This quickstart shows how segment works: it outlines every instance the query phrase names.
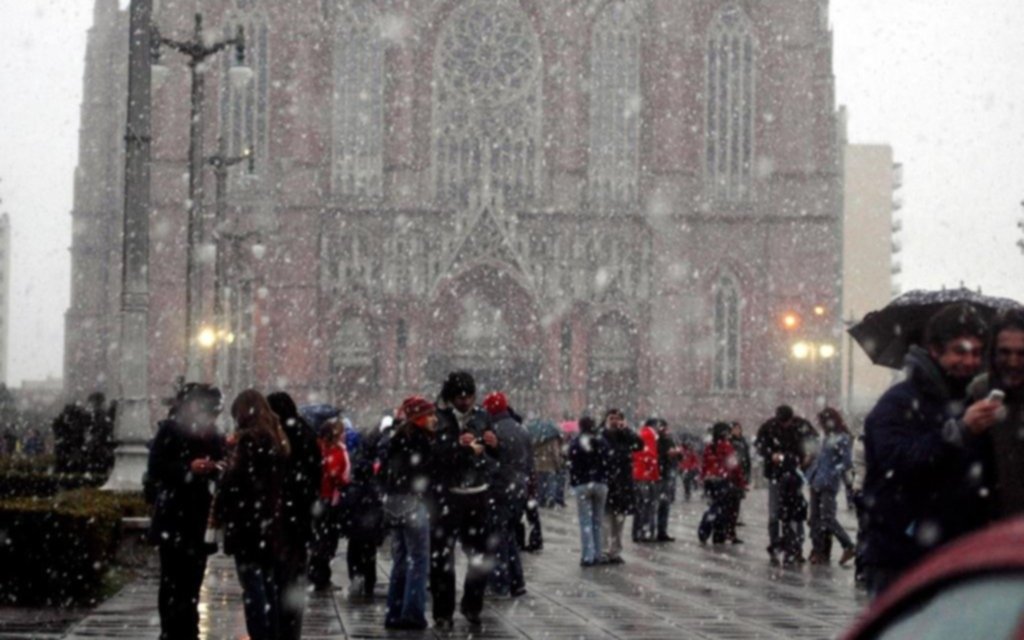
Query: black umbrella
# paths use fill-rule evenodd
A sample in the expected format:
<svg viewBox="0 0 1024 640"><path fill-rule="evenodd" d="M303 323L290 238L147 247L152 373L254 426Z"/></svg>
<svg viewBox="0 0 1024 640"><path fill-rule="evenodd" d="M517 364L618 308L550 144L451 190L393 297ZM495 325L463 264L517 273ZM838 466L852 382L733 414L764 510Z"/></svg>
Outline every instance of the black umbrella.
<svg viewBox="0 0 1024 640"><path fill-rule="evenodd" d="M962 288L936 291L913 290L899 296L882 309L870 313L847 331L859 343L873 363L895 369L902 368L905 355L912 344L921 344L926 323L933 314L947 304L965 302L975 307L987 322L991 322L998 311L1021 308L1021 304L1012 299L989 296Z"/></svg>

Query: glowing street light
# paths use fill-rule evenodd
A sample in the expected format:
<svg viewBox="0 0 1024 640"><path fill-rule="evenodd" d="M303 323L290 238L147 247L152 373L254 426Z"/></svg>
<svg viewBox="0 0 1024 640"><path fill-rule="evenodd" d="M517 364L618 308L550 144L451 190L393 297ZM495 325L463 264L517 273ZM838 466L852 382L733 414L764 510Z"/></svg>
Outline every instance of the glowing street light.
<svg viewBox="0 0 1024 640"><path fill-rule="evenodd" d="M826 343L818 346L818 350L819 356L823 359L830 359L836 355L836 350L835 346Z"/></svg>
<svg viewBox="0 0 1024 640"><path fill-rule="evenodd" d="M792 331L799 327L800 323L800 316L793 312L786 312L782 318L782 326L787 330Z"/></svg>
<svg viewBox="0 0 1024 640"><path fill-rule="evenodd" d="M794 358L800 360L804 360L811 356L813 352L812 345L806 342L801 341L793 344L791 351Z"/></svg>

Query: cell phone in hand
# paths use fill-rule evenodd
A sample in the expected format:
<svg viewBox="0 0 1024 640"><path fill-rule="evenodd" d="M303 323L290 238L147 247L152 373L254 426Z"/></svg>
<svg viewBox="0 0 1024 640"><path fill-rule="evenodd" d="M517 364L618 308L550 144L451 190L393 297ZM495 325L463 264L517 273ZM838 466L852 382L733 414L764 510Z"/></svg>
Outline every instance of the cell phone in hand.
<svg viewBox="0 0 1024 640"><path fill-rule="evenodd" d="M994 389L989 392L987 399L1002 403L1005 397L1005 392L998 389Z"/></svg>

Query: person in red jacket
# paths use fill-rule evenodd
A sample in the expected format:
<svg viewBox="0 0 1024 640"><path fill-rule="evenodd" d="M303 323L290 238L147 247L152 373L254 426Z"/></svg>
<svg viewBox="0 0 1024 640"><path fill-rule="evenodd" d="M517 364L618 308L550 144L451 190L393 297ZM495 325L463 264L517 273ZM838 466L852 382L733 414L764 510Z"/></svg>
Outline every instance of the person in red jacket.
<svg viewBox="0 0 1024 640"><path fill-rule="evenodd" d="M730 442L731 425L724 423L716 423L712 428L712 441L705 447L702 474L707 492L711 498L711 504L703 516L698 531L698 536L701 543L705 543L710 536L714 544L721 544L727 541L737 544L742 542L735 535L736 522L740 498L746 486L746 480L735 450Z"/></svg>
<svg viewBox="0 0 1024 640"><path fill-rule="evenodd" d="M329 590L331 586L331 574L330 563L335 554L341 532L340 508L343 488L348 484L350 471L348 454L342 439L344 431L341 421L337 419L330 419L321 426L318 439L323 461L319 503L315 509L314 538L309 570L309 578L315 589L319 591Z"/></svg>
<svg viewBox="0 0 1024 640"><path fill-rule="evenodd" d="M690 444L684 442L680 447L682 454L679 464L684 490L685 500L689 502L701 470L701 460L697 453Z"/></svg>
<svg viewBox="0 0 1024 640"><path fill-rule="evenodd" d="M661 477L658 456L658 435L656 429L659 420L652 418L646 421L639 431L639 435L643 443L643 450L633 453L633 476L636 488L637 508L634 516L632 534L634 543L656 542L656 525L658 490Z"/></svg>

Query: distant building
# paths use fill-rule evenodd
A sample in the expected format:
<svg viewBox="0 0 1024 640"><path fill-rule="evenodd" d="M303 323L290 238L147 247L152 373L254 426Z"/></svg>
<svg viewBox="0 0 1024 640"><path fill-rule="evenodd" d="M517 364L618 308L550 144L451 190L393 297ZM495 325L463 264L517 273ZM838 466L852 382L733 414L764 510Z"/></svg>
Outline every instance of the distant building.
<svg viewBox="0 0 1024 640"><path fill-rule="evenodd" d="M705 425L721 417L756 422L784 401L807 413L839 398L840 299L842 179L827 0L760 2L716 0L442 0L399 2L356 0L204 0L205 25L225 35L244 25L253 81L242 89L225 81L232 56L223 53L207 69L206 153L223 137L230 156L253 150L254 166L237 165L229 176L225 255L231 269L229 387L288 388L303 402L316 397L374 417L411 392L435 394L448 369L473 369L483 387L508 390L515 408L558 416L618 405L635 417L658 413L684 425ZM75 398L101 388L116 396L124 133L126 16L115 0L96 0L96 22L89 34L72 244L72 303L67 315L66 386ZM162 59L171 75L153 94L152 222L150 227L149 380L154 409L185 369L185 267L189 73L181 57L167 50ZM184 38L192 32L194 3L160 2L154 18L164 36ZM807 340L831 349L820 358L796 358L793 349ZM213 211L213 179L209 174L204 209ZM212 267L203 265L204 290L211 291Z"/></svg>
<svg viewBox="0 0 1024 640"><path fill-rule="evenodd" d="M901 221L898 214L900 202L896 193L901 186L902 166L894 162L893 149L887 145L846 144L844 151L844 177L843 318L848 325L857 322L867 313L885 306L899 291ZM894 371L871 363L861 347L847 335L842 350L842 382L844 406L855 422L862 418L893 381Z"/></svg>
<svg viewBox="0 0 1024 640"><path fill-rule="evenodd" d="M6 384L8 380L10 307L11 257L11 237L12 233L9 215L5 213L0 216L0 383Z"/></svg>
<svg viewBox="0 0 1024 640"><path fill-rule="evenodd" d="M24 411L40 411L44 412L52 410L58 407L63 399L63 380L58 377L48 377L42 380L24 380L20 387L12 389L18 409ZM85 397L76 400L84 401Z"/></svg>

